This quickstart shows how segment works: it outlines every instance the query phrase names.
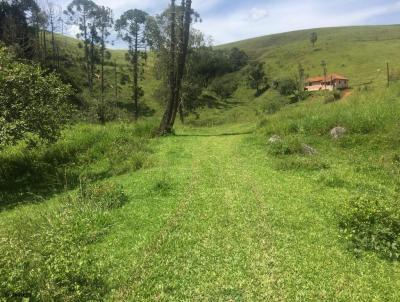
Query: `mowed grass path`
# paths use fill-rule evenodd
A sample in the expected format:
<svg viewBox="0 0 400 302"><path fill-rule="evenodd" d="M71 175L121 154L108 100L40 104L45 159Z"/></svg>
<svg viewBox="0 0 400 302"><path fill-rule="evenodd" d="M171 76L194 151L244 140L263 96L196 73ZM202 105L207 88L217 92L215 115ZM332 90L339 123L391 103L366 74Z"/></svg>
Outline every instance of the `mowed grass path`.
<svg viewBox="0 0 400 302"><path fill-rule="evenodd" d="M94 248L104 260L103 267L108 269L112 292L108 299L118 301L400 301L400 269L398 264L380 259L371 254L358 258L348 250L340 239L335 213L340 201L347 197L334 189L321 188L311 176L280 172L273 169L273 162L251 134L240 134L240 129L233 135L217 135L225 131L206 129L198 131L180 131L176 137L163 138L154 157L158 159L158 164L155 168L117 179L127 189L132 201L119 212L118 223L107 238Z"/></svg>

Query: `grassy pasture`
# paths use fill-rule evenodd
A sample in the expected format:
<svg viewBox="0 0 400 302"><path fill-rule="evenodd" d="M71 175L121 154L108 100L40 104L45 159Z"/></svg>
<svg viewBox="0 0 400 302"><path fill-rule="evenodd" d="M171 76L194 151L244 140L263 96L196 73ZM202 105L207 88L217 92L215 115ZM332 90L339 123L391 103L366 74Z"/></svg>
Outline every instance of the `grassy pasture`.
<svg viewBox="0 0 400 302"><path fill-rule="evenodd" d="M152 128L157 124L150 119L139 124L115 123L103 125L78 124L67 130L55 145L30 148L23 143L0 152L0 189L2 201L0 216L0 301L13 301L24 297L36 301L308 301L398 301L400 290L399 244L400 140L398 134L400 130L400 85L396 83L386 89L384 73L373 74L389 58L395 67L400 34L398 26L318 29L319 40L314 51L308 40L310 30L259 38L229 45L243 47L254 58L265 60L271 79L292 75L300 61L310 74L320 74L320 59L326 59L330 70L350 76L354 94L336 102L325 104L325 94L317 94L302 102L290 104L275 91L270 90L258 97L247 87L242 72L231 75L241 83L233 98L203 107L198 118L190 117L186 126L178 124L176 135L159 139L151 139ZM150 95L157 82L150 78L145 84L149 105L156 109L158 104ZM344 126L348 130L343 138L333 141L328 132L335 126ZM81 84L85 77L77 63L69 70ZM303 143L319 151L314 157L303 154ZM123 51L112 51L119 65L124 66ZM271 135L279 135L283 141L276 145L268 144ZM372 80L369 90L358 91L357 85ZM77 40L67 39L67 51L72 50ZM121 101L128 103L129 92L126 86ZM78 56L80 49L74 49L74 56Z"/></svg>

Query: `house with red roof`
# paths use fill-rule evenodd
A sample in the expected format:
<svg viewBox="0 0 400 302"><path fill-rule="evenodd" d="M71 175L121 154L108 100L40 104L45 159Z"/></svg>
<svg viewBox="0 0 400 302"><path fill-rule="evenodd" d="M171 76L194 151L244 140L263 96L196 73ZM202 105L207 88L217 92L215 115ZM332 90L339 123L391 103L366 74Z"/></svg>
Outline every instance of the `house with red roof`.
<svg viewBox="0 0 400 302"><path fill-rule="evenodd" d="M305 84L305 90L308 91L314 91L329 90L331 91L335 89L345 89L349 88L349 79L345 77L335 73L326 76L314 77L306 79Z"/></svg>

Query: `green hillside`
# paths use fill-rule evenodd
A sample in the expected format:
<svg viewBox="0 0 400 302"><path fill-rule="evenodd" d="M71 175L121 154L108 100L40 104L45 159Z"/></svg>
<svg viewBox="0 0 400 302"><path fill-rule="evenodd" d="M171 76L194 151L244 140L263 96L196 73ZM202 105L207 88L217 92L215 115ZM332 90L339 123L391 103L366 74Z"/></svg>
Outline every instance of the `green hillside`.
<svg viewBox="0 0 400 302"><path fill-rule="evenodd" d="M400 25L372 26L313 29L273 35L246 40L216 47L228 49L235 47L242 49L249 55L251 60L259 60L265 62L265 68L270 82L283 78L293 78L298 77L298 64L304 67L306 76L321 76L323 72L321 61L326 60L328 68L328 73L338 73L350 78L350 84L354 91L368 87L381 87L386 85L387 81L386 63L389 62L391 77L397 80L400 76L400 59L397 55L400 44ZM79 61L83 54L83 50L77 47L79 41L73 38L56 36L61 49L61 53L66 59L63 69L77 86L83 90L83 97L87 99L97 98L89 96L87 88L85 74ZM233 100L227 101L224 108L234 108L231 113L222 112L222 115L228 115L228 120L238 120L237 116L243 116L243 111L255 112L258 107L254 104L262 103L262 100L256 100L249 105L248 101L254 99L252 93L247 87L244 74L240 72L228 76L241 83L240 87ZM154 92L157 87L156 72L153 58L150 54L147 65L143 85L145 93L143 103L148 106L147 111L150 115L159 115L162 107ZM125 50L110 50L111 58L106 67L106 94L108 99L114 100L114 69L112 65L116 60L119 80L122 74L129 75L129 66L125 58ZM218 118L213 123L221 123L221 113L220 106L214 106L218 108L207 108L199 111L203 121L195 121L195 124L211 124L214 116ZM129 83L120 86L118 103L122 108L130 109L132 92ZM308 38L311 32L317 32L319 38L314 49ZM194 121L193 115L188 121Z"/></svg>
<svg viewBox="0 0 400 302"><path fill-rule="evenodd" d="M268 72L272 77L289 76L297 73L298 64L302 64L306 72L310 76L322 75L321 61L325 60L328 65L328 72L343 74L349 78L353 87L372 82L375 85L383 85L386 80L386 61L398 72L400 68L400 59L396 54L400 46L400 25L385 26L340 27L334 28L313 29L266 36L238 42L222 46L223 47L238 47L246 51L252 58L261 60L266 62ZM310 41L310 33L315 31L319 36L314 50Z"/></svg>

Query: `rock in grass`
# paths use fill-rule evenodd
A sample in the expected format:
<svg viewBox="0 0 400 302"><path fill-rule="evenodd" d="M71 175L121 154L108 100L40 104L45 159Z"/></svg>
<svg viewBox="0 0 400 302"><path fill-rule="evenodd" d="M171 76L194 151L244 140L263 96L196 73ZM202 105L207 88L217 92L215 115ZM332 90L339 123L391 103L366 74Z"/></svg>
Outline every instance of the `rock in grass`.
<svg viewBox="0 0 400 302"><path fill-rule="evenodd" d="M268 141L269 144L275 144L280 142L283 140L280 138L281 137L277 135L273 135Z"/></svg>
<svg viewBox="0 0 400 302"><path fill-rule="evenodd" d="M305 144L302 145L302 150L303 154L308 155L314 155L318 154L317 150L310 146Z"/></svg>
<svg viewBox="0 0 400 302"><path fill-rule="evenodd" d="M344 136L347 131L346 128L340 127L337 127L333 128L330 132L331 137L334 139L338 139Z"/></svg>

